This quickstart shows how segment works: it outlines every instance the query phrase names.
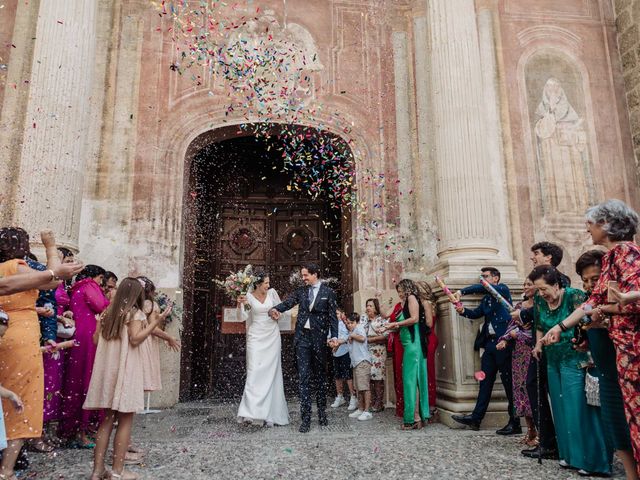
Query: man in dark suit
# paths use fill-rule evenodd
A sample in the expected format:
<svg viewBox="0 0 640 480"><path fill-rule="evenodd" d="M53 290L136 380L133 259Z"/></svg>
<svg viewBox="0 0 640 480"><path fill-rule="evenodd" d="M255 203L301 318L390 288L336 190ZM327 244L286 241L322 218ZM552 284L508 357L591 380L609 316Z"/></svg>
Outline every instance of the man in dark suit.
<svg viewBox="0 0 640 480"><path fill-rule="evenodd" d="M456 309L461 316L472 319L484 318L485 322L473 348L477 350L483 348L484 352L481 358L481 369L486 377L480 381L480 388L474 411L469 415L453 415L452 419L473 429L478 430L488 408L494 384L498 371L507 397L510 421L506 426L495 433L502 435L509 435L521 433L520 419L516 417L513 405L511 347L504 350L497 350L496 346L500 337L504 335L510 321L509 310L488 293L480 283L462 289L457 294L458 298L463 295L474 294L485 294L479 306L472 310L462 307ZM503 297L511 304L512 301L508 286L500 283L500 273L496 268L490 267L481 268L482 277Z"/></svg>
<svg viewBox="0 0 640 480"><path fill-rule="evenodd" d="M310 431L311 415L311 390L312 384L316 389L319 423L322 427L328 425L326 414L326 357L327 335L330 329L331 335L329 346L335 346L338 337L337 300L336 293L319 279L320 270L317 265L309 263L301 266L301 275L305 285L297 289L284 301L269 311L270 316L276 321L282 312L288 311L297 305L299 307L294 339L299 377L299 391L301 406L301 417L302 423L299 430L302 434Z"/></svg>

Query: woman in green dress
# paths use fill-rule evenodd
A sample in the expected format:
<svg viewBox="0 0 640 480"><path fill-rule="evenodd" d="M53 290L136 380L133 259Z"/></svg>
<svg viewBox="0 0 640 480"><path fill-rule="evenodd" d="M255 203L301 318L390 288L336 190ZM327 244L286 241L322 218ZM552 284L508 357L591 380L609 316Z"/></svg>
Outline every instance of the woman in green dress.
<svg viewBox="0 0 640 480"><path fill-rule="evenodd" d="M638 480L637 468L632 449L629 426L625 416L623 399L618 379L615 347L608 334L608 330L599 326L587 329L588 346L596 367L589 372L593 375L597 375L599 382L599 392L601 403L600 411L605 438L609 447L614 450L622 462L625 470L627 480ZM589 297L600 276L604 252L600 250L592 250L586 252L579 257L576 263L576 273L582 278L584 290ZM599 320L592 314L592 320Z"/></svg>
<svg viewBox="0 0 640 480"><path fill-rule="evenodd" d="M560 458L561 467L578 469L581 475L597 474L610 475L613 451L606 443L598 408L587 404L585 392L585 367L589 359L587 353L574 350L572 346L573 330L565 329L558 343L544 346L547 363L549 390ZM543 346L542 337L552 328L568 316L586 300L586 295L582 291L568 287L562 289L558 272L553 266L537 266L529 276L540 293L534 299L534 308L537 342L532 354L539 359Z"/></svg>
<svg viewBox="0 0 640 480"><path fill-rule="evenodd" d="M409 430L420 429L430 416L428 400L427 360L427 329L424 309L418 300L418 292L413 280L403 279L397 284L396 289L402 303L402 312L397 318L396 322L388 323L385 330L395 330L399 329L400 339L404 349L402 368L404 403L403 430Z"/></svg>

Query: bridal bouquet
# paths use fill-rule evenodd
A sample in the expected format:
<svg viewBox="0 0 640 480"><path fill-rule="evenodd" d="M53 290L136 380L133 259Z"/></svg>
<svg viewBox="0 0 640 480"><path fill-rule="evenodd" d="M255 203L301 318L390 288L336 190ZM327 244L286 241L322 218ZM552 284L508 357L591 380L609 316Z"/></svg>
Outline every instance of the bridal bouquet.
<svg viewBox="0 0 640 480"><path fill-rule="evenodd" d="M246 295L252 284L257 280L253 273L253 269L252 265L247 265L244 269L234 273L232 273L222 281L214 279L214 283L225 290L225 293L235 301L237 301L238 297L242 295ZM249 310L250 306L245 304L245 310Z"/></svg>

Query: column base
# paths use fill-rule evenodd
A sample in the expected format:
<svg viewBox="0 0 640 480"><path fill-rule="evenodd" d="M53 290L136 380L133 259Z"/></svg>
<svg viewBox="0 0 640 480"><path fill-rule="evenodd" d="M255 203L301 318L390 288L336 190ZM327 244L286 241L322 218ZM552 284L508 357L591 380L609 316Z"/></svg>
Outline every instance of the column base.
<svg viewBox="0 0 640 480"><path fill-rule="evenodd" d="M496 257L463 257L444 259L437 263L426 278L432 286L436 301L437 319L436 328L439 344L436 354L436 366L438 389L437 403L440 414L440 422L452 428L462 428L463 426L452 420L451 415L469 413L474 409L479 388L479 384L474 375L480 368L480 352L474 351L473 346L476 335L483 323L483 319L471 320L460 316L441 289L435 283L433 275L439 275L451 290L455 291L466 286L478 283L482 267L491 266L500 270L503 282L509 286L514 299L519 298L522 288L522 282L518 275L515 261ZM506 396L498 375L489 409L482 423L483 428L502 428L509 420ZM465 297L464 304L469 308L477 307L482 295ZM425 280L425 273L405 273L405 277Z"/></svg>

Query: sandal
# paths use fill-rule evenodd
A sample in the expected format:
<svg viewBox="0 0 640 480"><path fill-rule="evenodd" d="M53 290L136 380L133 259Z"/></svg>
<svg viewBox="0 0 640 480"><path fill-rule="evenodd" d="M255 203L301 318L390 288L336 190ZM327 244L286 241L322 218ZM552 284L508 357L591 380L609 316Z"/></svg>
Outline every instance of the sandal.
<svg viewBox="0 0 640 480"><path fill-rule="evenodd" d="M5 474L0 474L0 480L18 480L17 476L16 476L15 472L9 476L3 475Z"/></svg>
<svg viewBox="0 0 640 480"><path fill-rule="evenodd" d="M414 422L410 424L405 423L402 425L401 430L407 431L408 430L418 430L422 428L422 423L423 422L419 421L418 422Z"/></svg>
<svg viewBox="0 0 640 480"><path fill-rule="evenodd" d="M27 449L30 451L38 453L50 453L54 451L55 447L49 444L40 438L32 442L28 442Z"/></svg>
<svg viewBox="0 0 640 480"><path fill-rule="evenodd" d="M109 477L109 473L105 470L104 470L100 473L92 472L90 479L91 480L101 480L108 479Z"/></svg>
<svg viewBox="0 0 640 480"><path fill-rule="evenodd" d="M73 449L94 449L96 445L94 445L96 444L91 442L87 443L82 443L82 442L78 440L74 440L69 443L68 448Z"/></svg>
<svg viewBox="0 0 640 480"><path fill-rule="evenodd" d="M136 474L132 472L127 470L123 470L121 474L117 474L113 472L110 473L110 478L113 480L138 480L139 476Z"/></svg>
<svg viewBox="0 0 640 480"><path fill-rule="evenodd" d="M128 449L128 452L139 454L142 456L146 455L146 451L143 449L139 447L132 445L130 445Z"/></svg>
<svg viewBox="0 0 640 480"><path fill-rule="evenodd" d="M128 451L125 455L124 464L127 465L136 465L141 464L144 460L144 455L145 454Z"/></svg>

